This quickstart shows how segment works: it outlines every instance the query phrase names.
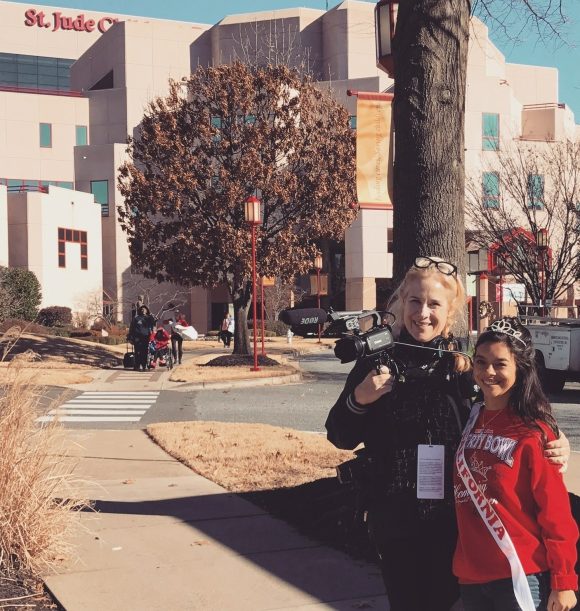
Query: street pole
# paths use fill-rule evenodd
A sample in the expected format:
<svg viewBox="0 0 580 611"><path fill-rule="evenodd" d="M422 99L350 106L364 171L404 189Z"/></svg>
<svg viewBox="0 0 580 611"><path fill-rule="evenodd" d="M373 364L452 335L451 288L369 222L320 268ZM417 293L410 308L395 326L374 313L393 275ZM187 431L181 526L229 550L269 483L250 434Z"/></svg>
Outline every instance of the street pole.
<svg viewBox="0 0 580 611"><path fill-rule="evenodd" d="M260 289L261 287L261 352L262 356L266 356L264 340L265 330L265 321L264 292L264 278L265 277L261 276Z"/></svg>
<svg viewBox="0 0 580 611"><path fill-rule="evenodd" d="M258 364L257 339L257 320L256 285L257 287L256 278L256 224L252 222L251 226L252 248L252 283L253 287L252 291L253 313L253 337L254 359L254 365L251 371L260 371Z"/></svg>
<svg viewBox="0 0 580 611"><path fill-rule="evenodd" d="M499 268L499 302L498 306L499 318L502 318L503 312L503 268L501 265Z"/></svg>
<svg viewBox="0 0 580 611"><path fill-rule="evenodd" d="M320 269L317 269L317 306L319 310L320 308ZM318 327L318 343L321 343L321 326L322 326L319 322Z"/></svg>
<svg viewBox="0 0 580 611"><path fill-rule="evenodd" d="M545 306L546 292L545 264L544 257L544 251L543 248L540 252L541 261L540 259L541 275L541 305L542 307L540 311L543 316L547 315Z"/></svg>

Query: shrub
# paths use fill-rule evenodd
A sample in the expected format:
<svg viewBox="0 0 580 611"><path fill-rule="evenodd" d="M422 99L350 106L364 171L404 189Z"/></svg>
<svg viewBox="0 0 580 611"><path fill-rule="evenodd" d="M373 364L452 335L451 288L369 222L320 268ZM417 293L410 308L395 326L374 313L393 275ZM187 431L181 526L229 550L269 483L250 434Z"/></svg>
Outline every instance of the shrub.
<svg viewBox="0 0 580 611"><path fill-rule="evenodd" d="M90 330L86 329L73 329L72 331L71 329L69 336L72 338L82 338L91 337L92 334Z"/></svg>
<svg viewBox="0 0 580 611"><path fill-rule="evenodd" d="M38 314L38 318L37 319L39 323L49 327L62 327L72 324L72 313L71 308L62 306L51 306L42 309Z"/></svg>
<svg viewBox="0 0 580 611"><path fill-rule="evenodd" d="M39 401L43 393L39 392L24 375L19 365L11 364L7 371L7 383L0 385L0 508L2 523L0 530L0 573L3 577L30 572L37 574L54 568L60 557L68 552L72 529L78 524L76 509L82 509L84 504L74 500L76 493L72 488L71 467L64 444L64 438L60 437L60 425L54 422L42 427L37 426Z"/></svg>
<svg viewBox="0 0 580 611"><path fill-rule="evenodd" d="M30 321L35 320L42 297L40 284L34 273L24 269L4 267L0 266L0 322L8 318L18 318Z"/></svg>
<svg viewBox="0 0 580 611"><path fill-rule="evenodd" d="M266 320L265 323L266 329L273 332L277 336L286 336L289 326L281 321L275 320Z"/></svg>

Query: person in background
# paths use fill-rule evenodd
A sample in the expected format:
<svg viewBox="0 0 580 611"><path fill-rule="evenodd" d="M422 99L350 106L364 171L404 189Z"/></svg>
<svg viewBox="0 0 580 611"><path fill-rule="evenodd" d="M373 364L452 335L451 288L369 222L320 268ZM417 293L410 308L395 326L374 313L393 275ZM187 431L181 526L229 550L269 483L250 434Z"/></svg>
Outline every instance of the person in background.
<svg viewBox="0 0 580 611"><path fill-rule="evenodd" d="M549 402L541 387L535 364L535 353L530 332L515 318L505 317L494 322L477 340L474 358L474 378L483 395L483 402L474 405L455 459L455 502L459 532L453 567L460 584L461 596L465 611L519 610L568 611L575 607L578 581L575 571L578 529L571 513L569 496L559 469L545 460L543 454L545 442L557 439L559 432Z"/></svg>
<svg viewBox="0 0 580 611"><path fill-rule="evenodd" d="M235 323L233 317L229 313L229 311L226 311L223 319L221 325L219 336L224 345L225 349L230 347L232 338L234 334L235 327Z"/></svg>
<svg viewBox="0 0 580 611"><path fill-rule="evenodd" d="M137 315L132 319L128 334L127 339L133 343L135 355L134 370L147 370L147 354L149 343L149 339L155 327L156 320L150 313L149 308L145 305L141 305L138 310Z"/></svg>
<svg viewBox="0 0 580 611"><path fill-rule="evenodd" d="M188 327L189 325L184 316L179 309L174 309L171 329L171 343L173 359L175 363L180 364L182 363L183 349L183 337L175 327L175 325L179 325L183 327Z"/></svg>

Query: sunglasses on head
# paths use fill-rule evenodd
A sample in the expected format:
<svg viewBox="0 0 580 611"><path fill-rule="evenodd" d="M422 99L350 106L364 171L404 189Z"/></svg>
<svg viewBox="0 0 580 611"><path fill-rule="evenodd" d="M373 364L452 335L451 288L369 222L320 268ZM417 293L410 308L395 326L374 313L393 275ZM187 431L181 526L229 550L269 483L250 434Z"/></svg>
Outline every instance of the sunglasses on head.
<svg viewBox="0 0 580 611"><path fill-rule="evenodd" d="M457 266L451 263L445 261L433 259L434 258L422 256L424 257L417 257L414 262L414 267L420 269L426 269L431 266L435 266L437 270L441 273L445 275L450 275L457 276Z"/></svg>

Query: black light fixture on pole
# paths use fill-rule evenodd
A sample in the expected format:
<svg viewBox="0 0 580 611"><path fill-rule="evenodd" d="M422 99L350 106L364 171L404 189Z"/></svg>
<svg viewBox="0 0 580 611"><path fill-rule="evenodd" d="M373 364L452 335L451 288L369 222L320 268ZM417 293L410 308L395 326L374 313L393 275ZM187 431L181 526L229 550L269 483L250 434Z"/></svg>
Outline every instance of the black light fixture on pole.
<svg viewBox="0 0 580 611"><path fill-rule="evenodd" d="M468 273L476 276L476 298L475 317L477 321L476 330L479 334L480 330L480 307L482 300L482 283L487 281L487 276L486 274L489 270L488 258L489 252L487 248L480 248L479 250L470 252L468 254Z"/></svg>
<svg viewBox="0 0 580 611"><path fill-rule="evenodd" d="M258 364L257 339L257 302L256 285L256 227L261 224L261 202L256 196L249 196L245 202L245 219L251 228L252 252L252 294L253 316L253 336L254 364L250 371L260 371Z"/></svg>
<svg viewBox="0 0 580 611"><path fill-rule="evenodd" d="M392 0L379 0L375 7L375 25L377 66L387 73L392 78L394 78L394 61L392 53L392 45L395 29L399 2Z"/></svg>

